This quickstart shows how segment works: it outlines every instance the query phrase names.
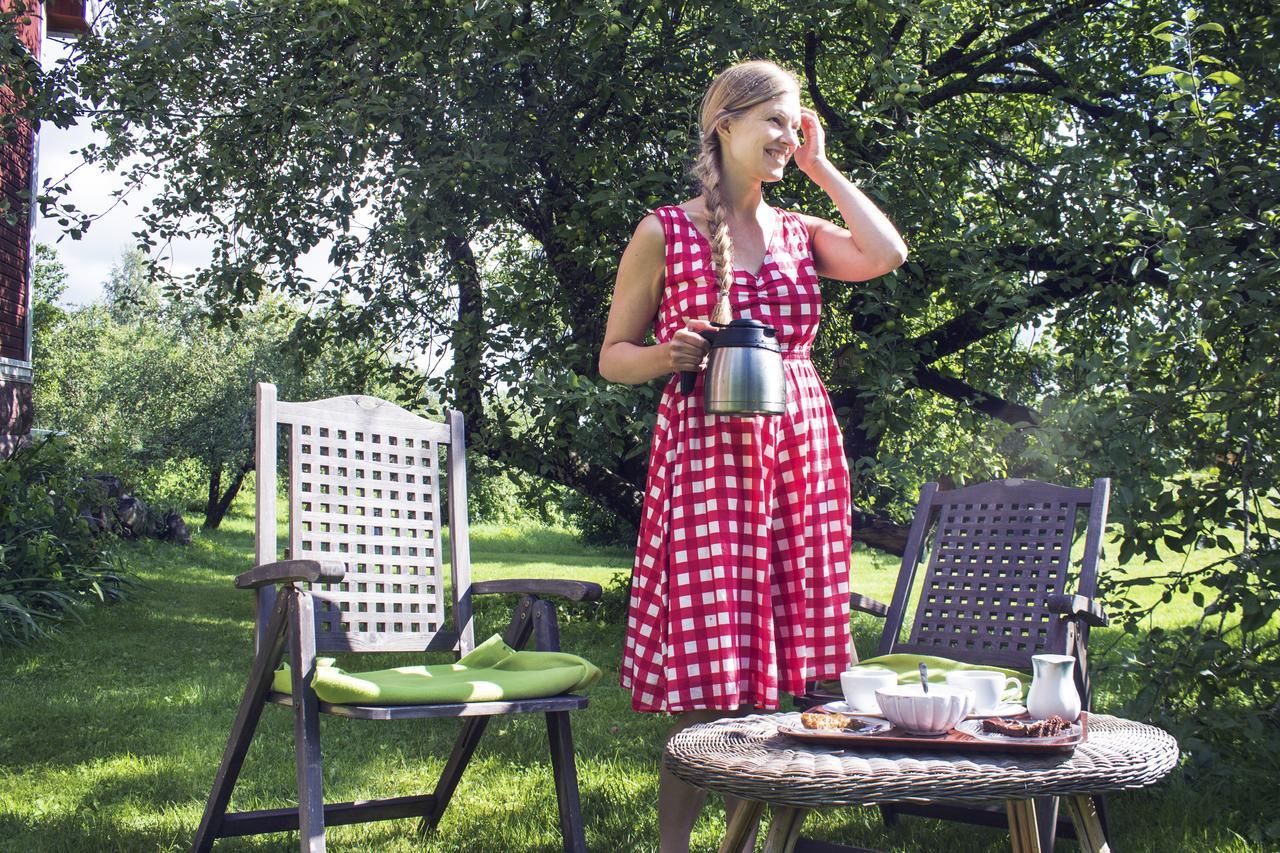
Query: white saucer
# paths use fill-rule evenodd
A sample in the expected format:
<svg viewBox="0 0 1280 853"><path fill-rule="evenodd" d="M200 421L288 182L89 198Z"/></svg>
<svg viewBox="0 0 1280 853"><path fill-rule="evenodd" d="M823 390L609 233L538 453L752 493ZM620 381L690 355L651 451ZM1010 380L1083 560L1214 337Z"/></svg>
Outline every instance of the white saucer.
<svg viewBox="0 0 1280 853"><path fill-rule="evenodd" d="M981 719L995 717L1010 717L1022 715L1027 712L1025 705L1015 702L1001 702L993 711L981 714L977 713L970 713L965 719Z"/></svg>
<svg viewBox="0 0 1280 853"><path fill-rule="evenodd" d="M966 719L982 719L990 717L1009 717L1018 716L1027 712L1026 708L1023 704L1012 702L1003 702L991 712L982 714L972 713L966 716ZM863 710L852 708L845 700L822 704L821 709L829 712L878 718L885 718L883 712L878 709L874 710Z"/></svg>
<svg viewBox="0 0 1280 853"><path fill-rule="evenodd" d="M884 718L883 714L878 708L873 710L862 710L854 708L844 701L835 701L820 706L821 709L828 712L837 713L848 715L854 715Z"/></svg>

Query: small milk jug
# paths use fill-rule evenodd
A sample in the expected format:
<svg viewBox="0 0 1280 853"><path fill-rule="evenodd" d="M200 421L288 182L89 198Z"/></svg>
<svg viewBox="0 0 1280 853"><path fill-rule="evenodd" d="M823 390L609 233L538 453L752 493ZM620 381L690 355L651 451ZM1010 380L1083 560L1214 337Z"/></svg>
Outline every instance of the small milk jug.
<svg viewBox="0 0 1280 853"><path fill-rule="evenodd" d="M1074 681L1075 658L1068 655L1041 654L1032 656L1033 668L1033 680L1028 693L1026 704L1029 714L1036 719L1043 719L1056 715L1069 722L1077 721L1081 711L1081 700Z"/></svg>

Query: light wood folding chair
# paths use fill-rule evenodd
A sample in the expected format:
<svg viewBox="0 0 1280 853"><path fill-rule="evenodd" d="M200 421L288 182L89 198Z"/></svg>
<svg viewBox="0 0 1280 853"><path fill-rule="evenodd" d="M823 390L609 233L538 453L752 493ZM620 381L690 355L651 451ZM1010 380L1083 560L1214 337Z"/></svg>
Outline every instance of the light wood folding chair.
<svg viewBox="0 0 1280 853"><path fill-rule="evenodd" d="M471 598L483 594L522 594L503 639L517 650L533 635L538 650L559 651L555 608L542 596L559 596L578 601L598 599L601 590L597 584L564 580L471 581L463 417L451 410L446 423L432 422L375 397L351 396L302 403L277 401L274 385L258 385L256 431L257 510L256 567L236 578L237 587L257 591L256 650L248 680L193 847L207 852L216 838L298 829L302 851L324 851L326 826L407 817L419 817L423 831L438 824L488 722L494 715L545 713L564 850L585 851L569 712L587 707L587 698L570 694L526 700L388 706L334 705L319 700L311 686L318 652L448 651L460 657L475 648ZM465 722L432 794L356 802L324 803L319 714L362 720L465 718ZM269 703L293 709L299 806L228 814L227 806L262 711ZM285 464L288 474L288 548L283 561L277 558L276 523L277 432L287 430ZM441 486L446 471L452 573L446 578L442 549ZM287 650L291 669L291 694L273 691L272 679ZM447 452L447 468L441 469L440 452Z"/></svg>

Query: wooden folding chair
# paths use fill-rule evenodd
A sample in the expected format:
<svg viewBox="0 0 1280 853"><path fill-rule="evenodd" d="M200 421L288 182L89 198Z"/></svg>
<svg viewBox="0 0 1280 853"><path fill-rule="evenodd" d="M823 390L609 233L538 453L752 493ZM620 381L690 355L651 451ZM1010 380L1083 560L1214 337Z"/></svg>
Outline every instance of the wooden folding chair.
<svg viewBox="0 0 1280 853"><path fill-rule="evenodd" d="M1023 479L1000 480L944 491L931 481L922 487L892 601L888 606L855 594L853 608L886 618L877 655L904 653L939 656L977 665L990 665L1031 672L1031 656L1043 653L1072 654L1076 659L1075 678L1084 708L1089 709L1092 695L1087 662L1089 628L1107 625L1107 619L1094 598L1111 481L1101 477L1089 488L1072 488ZM910 814L997 826L1008 826L1004 808L988 810L956 805L899 803L880 807L887 823L894 824L899 815ZM1058 821L1057 798L1043 798L1036 805L1042 850L1051 851L1056 833L1075 837L1069 820ZM1083 552L1078 569L1072 570L1071 555L1079 514L1086 518ZM838 847L802 840L796 851L834 851ZM813 691L801 701L808 706L840 697ZM917 570L931 539L932 547L922 581L917 585ZM1109 841L1110 834L1101 800L1094 798ZM913 618L908 622L909 602L917 600Z"/></svg>
<svg viewBox="0 0 1280 853"><path fill-rule="evenodd" d="M439 822L491 716L533 712L545 714L565 851L585 851L569 713L587 706L587 698L570 694L527 700L388 706L334 705L319 700L311 686L318 652L452 651L460 657L473 649L472 596L512 592L522 596L503 639L517 650L533 635L540 651L560 650L555 610L542 596L555 595L579 601L598 599L601 587L592 583L550 580L472 581L470 575L463 417L451 410L447 423L434 423L377 398L351 396L306 403L277 402L274 385L260 384L257 390L257 506L256 567L236 578L236 586L257 591L256 650L248 681L193 846L207 852L218 837L299 830L301 851L324 851L326 826L407 817L419 817L424 832ZM321 713L362 720L466 718L454 748L432 794L356 802L324 803L318 718ZM228 814L228 802L263 708L270 703L293 708L298 807ZM276 560L277 430L287 427L289 536L286 560ZM440 450L447 450L447 487L452 577L443 577ZM272 678L288 649L292 694L272 691Z"/></svg>

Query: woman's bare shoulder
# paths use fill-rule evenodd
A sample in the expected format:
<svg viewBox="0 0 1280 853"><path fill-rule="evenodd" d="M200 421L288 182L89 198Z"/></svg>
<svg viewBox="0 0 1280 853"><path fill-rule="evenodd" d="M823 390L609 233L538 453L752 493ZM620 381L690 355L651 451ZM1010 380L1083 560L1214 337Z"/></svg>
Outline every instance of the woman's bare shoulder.
<svg viewBox="0 0 1280 853"><path fill-rule="evenodd" d="M834 227L832 223L825 219L800 212L792 210L786 210L779 208L780 212L791 216L803 224L811 237L814 235L816 231L825 227Z"/></svg>
<svg viewBox="0 0 1280 853"><path fill-rule="evenodd" d="M662 245L665 239L664 232L664 227L660 218L656 212L651 212L640 221L632 235L631 242L640 244L641 246Z"/></svg>
<svg viewBox="0 0 1280 853"><path fill-rule="evenodd" d="M700 196L687 199L673 206L678 207L695 222L701 222L709 218L704 199Z"/></svg>

